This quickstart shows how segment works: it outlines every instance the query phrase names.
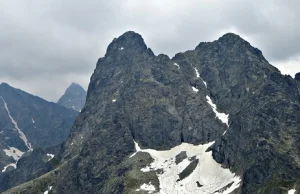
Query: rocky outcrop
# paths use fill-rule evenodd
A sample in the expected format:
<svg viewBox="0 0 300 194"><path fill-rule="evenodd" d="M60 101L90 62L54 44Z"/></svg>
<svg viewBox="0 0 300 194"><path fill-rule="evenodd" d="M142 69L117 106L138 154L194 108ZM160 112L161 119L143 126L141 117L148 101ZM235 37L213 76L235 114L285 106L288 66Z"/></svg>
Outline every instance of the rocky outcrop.
<svg viewBox="0 0 300 194"><path fill-rule="evenodd" d="M80 112L84 105L86 100L86 92L79 84L73 83L67 88L67 89L62 97L59 99L57 103L67 108L70 108L79 112Z"/></svg>
<svg viewBox="0 0 300 194"><path fill-rule="evenodd" d="M182 143L201 144L216 141L210 149L216 161L240 175L242 179L241 187L234 193L285 193L299 183L300 171L299 155L300 99L297 82L289 76L284 76L264 58L261 51L253 47L237 35L230 33L213 42L201 43L193 50L178 54L172 59L165 55L156 56L145 44L141 36L134 32L127 32L109 44L105 57L99 59L89 86L86 103L74 125L70 136L64 144L59 156L61 165L55 170L38 179L33 184L28 183L6 193L21 193L29 190L33 193L41 192L51 185L52 193L125 193L138 181L132 179L132 159L128 157L135 152L134 141L138 142L141 147L159 150L169 149ZM150 162L145 162L149 156L143 156L139 161L143 164ZM194 169L193 165L188 169Z"/></svg>

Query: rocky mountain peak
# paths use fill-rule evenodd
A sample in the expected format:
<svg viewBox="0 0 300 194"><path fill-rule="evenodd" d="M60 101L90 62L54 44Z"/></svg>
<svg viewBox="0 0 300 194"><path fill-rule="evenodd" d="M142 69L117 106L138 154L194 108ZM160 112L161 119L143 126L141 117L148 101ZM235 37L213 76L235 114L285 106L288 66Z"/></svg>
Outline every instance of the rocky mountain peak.
<svg viewBox="0 0 300 194"><path fill-rule="evenodd" d="M10 85L4 82L3 81L0 85L0 87L12 87Z"/></svg>
<svg viewBox="0 0 300 194"><path fill-rule="evenodd" d="M86 96L86 92L79 84L73 83L66 89L66 90L63 96L59 99L57 103L67 108L71 108L77 111L81 111L85 103Z"/></svg>
<svg viewBox="0 0 300 194"><path fill-rule="evenodd" d="M238 42L242 41L240 42L245 42L245 40L241 37L238 35L234 33L228 32L230 33L227 33L220 37L218 40L223 42L234 43Z"/></svg>
<svg viewBox="0 0 300 194"><path fill-rule="evenodd" d="M129 32L126 32L117 38L114 38L114 39L110 44L107 49L106 57L107 56L120 54L120 52L126 53L127 55L130 54L137 54L145 52L148 50L152 53L153 52L149 49L147 49L147 47L141 35L137 33L132 31L127 31Z"/></svg>

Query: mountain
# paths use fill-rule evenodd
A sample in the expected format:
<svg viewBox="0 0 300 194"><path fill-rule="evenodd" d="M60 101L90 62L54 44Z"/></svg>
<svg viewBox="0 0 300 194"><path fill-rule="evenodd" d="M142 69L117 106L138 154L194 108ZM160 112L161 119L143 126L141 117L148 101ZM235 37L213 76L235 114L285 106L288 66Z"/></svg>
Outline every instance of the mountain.
<svg viewBox="0 0 300 194"><path fill-rule="evenodd" d="M105 56L99 59L89 85L86 103L75 122L70 135L64 144L57 158L59 164L55 169L37 179L14 188L4 193L117 193L208 193L283 194L293 190L300 191L300 87L296 79L283 75L264 58L261 51L251 45L236 34L229 33L212 42L201 43L193 50L177 54L172 59L162 54L157 56L148 48L139 34L130 31L113 40L107 49Z"/></svg>
<svg viewBox="0 0 300 194"><path fill-rule="evenodd" d="M67 108L71 108L75 110L80 112L84 105L86 100L86 91L79 85L75 83L72 83L67 89L64 94L58 101L57 103Z"/></svg>
<svg viewBox="0 0 300 194"><path fill-rule="evenodd" d="M300 72L295 75L295 80L300 81Z"/></svg>
<svg viewBox="0 0 300 194"><path fill-rule="evenodd" d="M24 154L28 155L35 149L47 148L59 145L65 140L70 133L71 128L78 113L77 112L60 106L54 103L48 102L40 98L27 93L21 90L12 87L5 83L0 84L0 164L1 174L16 168L19 166L18 161Z"/></svg>

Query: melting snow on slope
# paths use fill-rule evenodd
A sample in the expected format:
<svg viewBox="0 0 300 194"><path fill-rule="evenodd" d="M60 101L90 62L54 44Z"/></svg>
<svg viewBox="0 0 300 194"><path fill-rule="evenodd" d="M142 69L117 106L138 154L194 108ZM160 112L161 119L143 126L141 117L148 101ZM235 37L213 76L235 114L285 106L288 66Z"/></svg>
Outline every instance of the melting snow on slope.
<svg viewBox="0 0 300 194"><path fill-rule="evenodd" d="M6 154L7 156L15 158L13 159L16 160L16 161L20 159L20 157L25 153L23 152L18 149L14 147L9 147L9 149L3 149L3 150Z"/></svg>
<svg viewBox="0 0 300 194"><path fill-rule="evenodd" d="M11 166L15 168L16 170L16 163L12 163L7 165L3 168L2 172L5 172L7 168Z"/></svg>
<svg viewBox="0 0 300 194"><path fill-rule="evenodd" d="M9 149L3 149L3 150L7 156L12 157L13 157L13 158L15 161L15 163L12 163L7 165L3 168L2 172L5 172L8 167L11 166L15 168L16 170L18 160L19 160L24 153L25 152L23 152L18 149L14 147L9 147Z"/></svg>
<svg viewBox="0 0 300 194"><path fill-rule="evenodd" d="M52 188L52 186L50 186L49 189L44 192L44 194L48 194L49 192Z"/></svg>
<svg viewBox="0 0 300 194"><path fill-rule="evenodd" d="M49 157L48 161L49 161L54 158L54 154L51 154L47 153L48 158Z"/></svg>
<svg viewBox="0 0 300 194"><path fill-rule="evenodd" d="M192 85L192 89L194 92L198 92L199 90L193 86Z"/></svg>
<svg viewBox="0 0 300 194"><path fill-rule="evenodd" d="M216 117L217 117L224 123L228 126L229 126L228 123L228 116L230 115L223 113L221 113L217 111L217 107L216 104L214 104L209 96L206 96L207 101L211 106L216 115ZM226 132L225 130L224 135Z"/></svg>
<svg viewBox="0 0 300 194"><path fill-rule="evenodd" d="M199 73L196 67L194 67L196 75L196 77L201 79L207 89L207 83L201 78Z"/></svg>
<svg viewBox="0 0 300 194"><path fill-rule="evenodd" d="M293 194L297 191L294 189L292 189L288 191L288 194Z"/></svg>
<svg viewBox="0 0 300 194"><path fill-rule="evenodd" d="M179 70L180 68L180 66L176 63L173 64L178 67Z"/></svg>
<svg viewBox="0 0 300 194"><path fill-rule="evenodd" d="M152 182L149 182L149 184L144 183L144 184L140 186L140 189L135 190L138 191L142 191L140 190L146 191L150 191L147 193L154 193L156 191L155 186L150 183Z"/></svg>
<svg viewBox="0 0 300 194"><path fill-rule="evenodd" d="M161 172L157 174L160 184L160 194L198 194L209 194L213 193L218 194L228 194L240 186L240 177L231 172L229 169L222 168L221 165L214 161L211 151L209 152L205 152L214 142L203 145L195 145L184 143L169 150L163 151L159 151L151 149L141 149L138 144L134 141L137 152L130 156L133 157L138 151L149 153L154 160L148 167L141 169L142 172L146 172L160 170ZM192 161L198 160L194 169L183 179L179 179L179 174L191 164ZM176 164L176 156L183 151L186 151L187 158Z"/></svg>
<svg viewBox="0 0 300 194"><path fill-rule="evenodd" d="M17 122L14 119L11 115L6 102L5 101L1 95L0 97L1 97L4 104L4 106L8 114L9 118L10 118L12 123L14 124L15 130L17 130L18 134L19 132L19 137L22 139L29 150L32 150L31 144L28 141L26 136L18 126Z"/></svg>

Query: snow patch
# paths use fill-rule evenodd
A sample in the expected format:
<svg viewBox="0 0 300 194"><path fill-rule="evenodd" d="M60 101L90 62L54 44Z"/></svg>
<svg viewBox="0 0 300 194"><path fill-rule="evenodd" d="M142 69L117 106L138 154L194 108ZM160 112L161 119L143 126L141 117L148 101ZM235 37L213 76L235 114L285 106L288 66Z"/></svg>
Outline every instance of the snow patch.
<svg viewBox="0 0 300 194"><path fill-rule="evenodd" d="M207 102L209 103L216 115L216 117L217 117L224 123L228 126L229 126L228 124L228 120L229 114L221 113L217 111L217 107L216 104L214 104L209 96L206 96ZM227 132L225 131L223 135Z"/></svg>
<svg viewBox="0 0 300 194"><path fill-rule="evenodd" d="M196 89L198 88L192 87L192 89L194 92L198 92L200 90Z"/></svg>
<svg viewBox="0 0 300 194"><path fill-rule="evenodd" d="M23 140L25 144L29 151L30 150L31 152L32 148L31 145L28 141L26 136L18 126L17 122L14 119L11 115L9 110L7 104L2 96L0 96L4 104L4 106L7 112L9 117L15 128L19 134L19 137Z"/></svg>
<svg viewBox="0 0 300 194"><path fill-rule="evenodd" d="M200 75L199 72L196 67L194 67L197 79L198 77L199 79Z"/></svg>
<svg viewBox="0 0 300 194"><path fill-rule="evenodd" d="M17 163L18 161L24 153L25 152L23 152L18 149L14 147L9 147L9 149L3 149L3 150L7 156L12 157L13 157L13 158L15 161L15 163L8 164L8 165L3 168L2 172L5 172L8 167L11 166L15 168L16 170L17 166Z"/></svg>
<svg viewBox="0 0 300 194"><path fill-rule="evenodd" d="M12 157L13 157L15 161L18 161L24 153L25 152L23 152L18 149L14 147L9 147L9 149L3 149L3 150L7 156Z"/></svg>
<svg viewBox="0 0 300 194"><path fill-rule="evenodd" d="M116 102L116 99L112 99L112 102Z"/></svg>
<svg viewBox="0 0 300 194"><path fill-rule="evenodd" d="M194 67L196 75L196 77L201 79L207 89L207 84L200 76L199 72L196 67Z"/></svg>
<svg viewBox="0 0 300 194"><path fill-rule="evenodd" d="M180 66L176 63L173 64L178 67L179 70L180 68Z"/></svg>
<svg viewBox="0 0 300 194"><path fill-rule="evenodd" d="M3 134L4 131L2 130L0 133L1 134Z"/></svg>
<svg viewBox="0 0 300 194"><path fill-rule="evenodd" d="M32 117L32 123L35 123L35 121Z"/></svg>
<svg viewBox="0 0 300 194"><path fill-rule="evenodd" d="M150 182L147 184L145 183L140 186L140 189L135 190L138 191L142 191L140 190L146 191L150 191L147 193L152 193L156 190L154 185L150 184L152 183Z"/></svg>
<svg viewBox="0 0 300 194"><path fill-rule="evenodd" d="M47 153L48 158L49 157L48 161L49 161L54 158L54 154L51 154Z"/></svg>
<svg viewBox="0 0 300 194"><path fill-rule="evenodd" d="M125 47L120 47L119 50L123 50L124 48Z"/></svg>
<svg viewBox="0 0 300 194"><path fill-rule="evenodd" d="M293 194L297 191L294 189L292 189L288 191L288 194Z"/></svg>
<svg viewBox="0 0 300 194"><path fill-rule="evenodd" d="M44 194L48 194L49 192L50 190L51 192L52 187L51 185L48 189L48 190L45 191Z"/></svg>
<svg viewBox="0 0 300 194"><path fill-rule="evenodd" d="M133 157L138 152L148 152L154 160L150 165L140 170L143 172L155 171L159 170L157 174L160 184L160 194L188 194L193 193L198 194L209 194L213 193L218 194L228 194L240 186L240 177L231 172L229 169L225 169L213 159L211 151L207 152L205 151L215 142L211 142L203 145L195 145L184 143L169 150L159 151L151 149L141 149L138 144L134 141L136 152L129 157ZM179 180L179 174L191 164L192 160L199 160L194 170L189 173L185 178ZM176 156L184 150L188 157L176 164ZM150 183L146 185L149 186Z"/></svg>
<svg viewBox="0 0 300 194"><path fill-rule="evenodd" d="M10 166L15 168L16 170L16 163L12 163L10 164L9 164L3 168L2 172L5 172L8 167L10 167Z"/></svg>

